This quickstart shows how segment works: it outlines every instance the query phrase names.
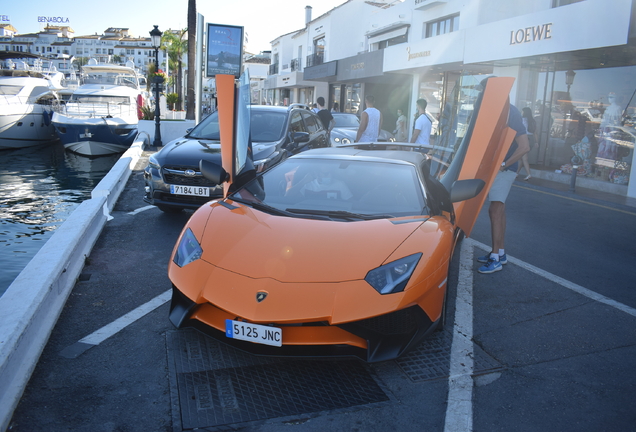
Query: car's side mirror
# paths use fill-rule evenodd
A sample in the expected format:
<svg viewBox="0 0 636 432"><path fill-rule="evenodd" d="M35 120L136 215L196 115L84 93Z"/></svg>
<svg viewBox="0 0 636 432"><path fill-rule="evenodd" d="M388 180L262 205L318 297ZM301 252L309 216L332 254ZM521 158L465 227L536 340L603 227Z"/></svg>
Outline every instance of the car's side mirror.
<svg viewBox="0 0 636 432"><path fill-rule="evenodd" d="M485 185L484 181L480 179L469 179L467 180L459 180L454 182L451 188L450 194L451 202L455 203L473 198L477 196L481 192Z"/></svg>
<svg viewBox="0 0 636 432"><path fill-rule="evenodd" d="M302 143L309 142L310 138L310 137L309 133L305 132L294 132L292 136L292 138L293 142L297 144Z"/></svg>
<svg viewBox="0 0 636 432"><path fill-rule="evenodd" d="M229 180L229 176L227 172L219 165L215 163L211 162L207 160L200 160L199 166L201 173L205 178L218 185L223 183Z"/></svg>

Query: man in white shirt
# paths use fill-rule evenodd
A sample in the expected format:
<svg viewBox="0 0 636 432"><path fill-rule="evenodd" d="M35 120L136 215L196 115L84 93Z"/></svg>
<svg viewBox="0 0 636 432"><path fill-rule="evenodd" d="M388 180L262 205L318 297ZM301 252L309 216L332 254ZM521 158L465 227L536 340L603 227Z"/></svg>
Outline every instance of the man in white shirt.
<svg viewBox="0 0 636 432"><path fill-rule="evenodd" d="M419 115L415 123L414 130L412 137L410 142L419 144L424 145L430 145L430 137L432 128L432 124L426 113L427 101L424 99L418 99L416 103Z"/></svg>
<svg viewBox="0 0 636 432"><path fill-rule="evenodd" d="M382 115L380 111L374 107L375 98L371 95L367 95L365 98L365 102L367 107L362 113L360 119L360 123L355 141L356 142L375 142L378 140L381 129L382 121Z"/></svg>

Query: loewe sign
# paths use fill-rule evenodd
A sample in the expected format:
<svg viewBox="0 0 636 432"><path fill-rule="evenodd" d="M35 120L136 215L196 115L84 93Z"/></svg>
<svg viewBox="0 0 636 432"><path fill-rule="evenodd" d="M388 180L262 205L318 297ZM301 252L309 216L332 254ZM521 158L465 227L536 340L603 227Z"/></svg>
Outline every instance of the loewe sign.
<svg viewBox="0 0 636 432"><path fill-rule="evenodd" d="M510 45L513 45L538 41L540 40L551 39L552 22L546 24L540 25L533 27L527 27L522 29L514 30L510 32Z"/></svg>

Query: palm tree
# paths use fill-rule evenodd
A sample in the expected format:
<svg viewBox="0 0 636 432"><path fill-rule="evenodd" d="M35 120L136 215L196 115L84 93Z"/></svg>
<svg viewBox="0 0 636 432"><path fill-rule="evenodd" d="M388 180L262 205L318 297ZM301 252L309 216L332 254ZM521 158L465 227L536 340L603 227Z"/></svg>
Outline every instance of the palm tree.
<svg viewBox="0 0 636 432"><path fill-rule="evenodd" d="M196 0L188 0L188 12L187 16L188 36L188 58L187 81L187 100L186 119L193 120L195 119L195 96L194 92L195 80L195 74L196 54L195 50L196 46Z"/></svg>
<svg viewBox="0 0 636 432"><path fill-rule="evenodd" d="M167 31L162 34L162 44L167 53L169 68L172 71L177 70L176 90L179 98L178 100L176 110L183 110L182 104L183 98L182 84L183 82L182 68L183 70L182 60L183 56L188 50L188 41L184 38L187 33L187 29L176 31Z"/></svg>

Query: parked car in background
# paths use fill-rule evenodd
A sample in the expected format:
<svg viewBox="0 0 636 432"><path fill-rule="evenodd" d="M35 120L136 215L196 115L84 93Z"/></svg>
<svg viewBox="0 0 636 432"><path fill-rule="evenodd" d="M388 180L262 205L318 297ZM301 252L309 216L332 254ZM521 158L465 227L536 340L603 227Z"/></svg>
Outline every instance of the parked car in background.
<svg viewBox="0 0 636 432"><path fill-rule="evenodd" d="M223 189L202 176L199 167L199 161L203 159L217 163L221 161L218 112L214 112L203 120L183 137L173 140L158 152L150 157L144 175L146 183L144 201L154 205L164 212L177 212L183 209L195 209L211 199L222 196ZM294 104L288 107L278 106L251 106L251 138L254 164L258 173L283 160L288 156L312 148L329 147L328 132L323 126L318 116L303 105Z"/></svg>
<svg viewBox="0 0 636 432"><path fill-rule="evenodd" d="M331 140L331 145L335 147L351 143L355 141L360 122L360 119L355 114L343 113L332 113L335 121L335 127L332 129L330 138ZM393 134L385 130L381 130L379 137L379 142L391 142L395 140Z"/></svg>

